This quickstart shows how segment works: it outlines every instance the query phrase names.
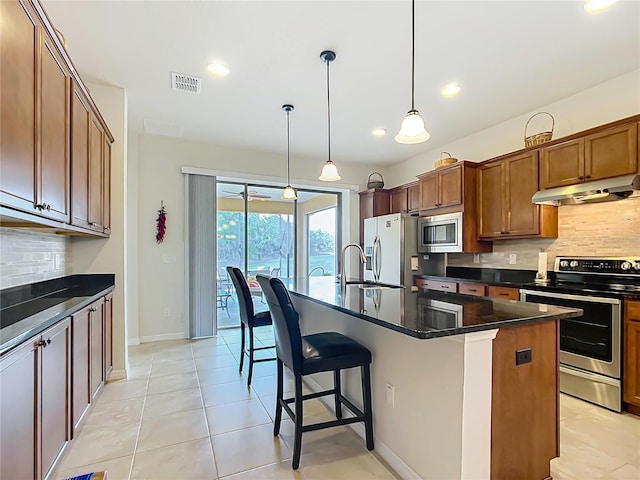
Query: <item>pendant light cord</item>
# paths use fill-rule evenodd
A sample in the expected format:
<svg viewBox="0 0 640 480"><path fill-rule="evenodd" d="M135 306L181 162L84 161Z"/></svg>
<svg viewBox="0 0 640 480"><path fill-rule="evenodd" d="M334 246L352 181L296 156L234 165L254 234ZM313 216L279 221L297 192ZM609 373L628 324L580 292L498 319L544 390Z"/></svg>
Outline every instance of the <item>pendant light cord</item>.
<svg viewBox="0 0 640 480"><path fill-rule="evenodd" d="M415 74L415 0L412 0L412 68L412 76L411 97L412 95L411 102L411 111L415 110L414 101L415 96L414 92Z"/></svg>
<svg viewBox="0 0 640 480"><path fill-rule="evenodd" d="M290 124L289 117L290 111L288 110L286 111L287 117L287 186L290 186L291 182L290 181L290 135L289 128Z"/></svg>
<svg viewBox="0 0 640 480"><path fill-rule="evenodd" d="M327 68L327 99L328 121L328 161L331 162L331 124L330 101L330 81L329 70L330 60L328 59L326 60Z"/></svg>

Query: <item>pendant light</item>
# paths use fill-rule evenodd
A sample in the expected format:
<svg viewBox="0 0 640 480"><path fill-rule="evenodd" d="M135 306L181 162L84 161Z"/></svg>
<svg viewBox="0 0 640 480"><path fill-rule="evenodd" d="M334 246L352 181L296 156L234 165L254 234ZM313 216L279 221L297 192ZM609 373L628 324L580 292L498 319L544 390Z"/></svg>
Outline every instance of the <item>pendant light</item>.
<svg viewBox="0 0 640 480"><path fill-rule="evenodd" d="M411 109L403 120L401 124L400 130L395 137L395 141L402 144L415 144L424 142L430 138L430 134L425 127L424 120L414 106L415 100L414 86L415 84L415 0L412 0L412 71L411 98Z"/></svg>
<svg viewBox="0 0 640 480"><path fill-rule="evenodd" d="M290 178L290 141L289 126L290 122L289 117L290 112L294 109L293 105L286 104L281 107L286 112L287 126L287 185L283 191L281 199L286 200L297 200L297 194L295 190L291 185Z"/></svg>
<svg viewBox="0 0 640 480"><path fill-rule="evenodd" d="M320 56L321 60L325 62L327 66L327 100L328 122L328 159L322 170L319 180L324 181L336 181L341 179L336 166L331 159L331 138L330 103L329 65L336 57L335 52L329 50L321 52Z"/></svg>

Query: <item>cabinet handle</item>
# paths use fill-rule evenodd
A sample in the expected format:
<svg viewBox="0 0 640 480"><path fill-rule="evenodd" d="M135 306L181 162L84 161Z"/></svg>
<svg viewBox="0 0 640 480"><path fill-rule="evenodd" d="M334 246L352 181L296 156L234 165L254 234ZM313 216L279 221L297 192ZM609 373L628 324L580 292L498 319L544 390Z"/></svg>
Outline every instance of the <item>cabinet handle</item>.
<svg viewBox="0 0 640 480"><path fill-rule="evenodd" d="M110 298L106 298L105 301L106 303L111 302L111 299Z"/></svg>
<svg viewBox="0 0 640 480"><path fill-rule="evenodd" d="M47 339L46 343L47 345L51 344L51 339L49 339L51 338Z"/></svg>
<svg viewBox="0 0 640 480"><path fill-rule="evenodd" d="M94 307L90 307L90 312L96 312L97 310L98 309Z"/></svg>
<svg viewBox="0 0 640 480"><path fill-rule="evenodd" d="M591 178L591 175L586 175L585 178L587 179Z"/></svg>
<svg viewBox="0 0 640 480"><path fill-rule="evenodd" d="M577 177L579 180L583 180L585 178L583 176L579 176Z"/></svg>
<svg viewBox="0 0 640 480"><path fill-rule="evenodd" d="M507 293L499 292L498 295L503 296L509 296L509 294Z"/></svg>
<svg viewBox="0 0 640 480"><path fill-rule="evenodd" d="M51 210L51 205L49 204L46 205L46 210L49 211Z"/></svg>
<svg viewBox="0 0 640 480"><path fill-rule="evenodd" d="M111 228L107 226L108 227L104 227L105 232L106 231L110 231L111 229Z"/></svg>
<svg viewBox="0 0 640 480"><path fill-rule="evenodd" d="M37 341L34 345L36 347L46 347L46 342L43 340L39 340L41 341Z"/></svg>
<svg viewBox="0 0 640 480"><path fill-rule="evenodd" d="M92 226L96 226L97 224L97 223L92 221L93 222L88 223Z"/></svg>
<svg viewBox="0 0 640 480"><path fill-rule="evenodd" d="M36 203L35 205L34 203L34 209L37 209L41 211L46 208L46 204L40 204Z"/></svg>

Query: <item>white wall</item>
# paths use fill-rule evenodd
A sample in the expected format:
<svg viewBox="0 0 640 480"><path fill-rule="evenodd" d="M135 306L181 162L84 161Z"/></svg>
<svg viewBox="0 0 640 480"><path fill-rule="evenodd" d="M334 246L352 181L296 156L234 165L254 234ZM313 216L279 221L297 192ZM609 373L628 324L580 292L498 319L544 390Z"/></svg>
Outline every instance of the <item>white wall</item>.
<svg viewBox="0 0 640 480"><path fill-rule="evenodd" d="M105 120L115 140L112 146L111 169L111 236L107 239L88 237L72 237L71 245L72 255L72 273L115 273L115 285L113 309L113 376L118 376L124 373L126 362L126 302L128 297L127 266L127 251L125 247L126 229L127 202L125 185L127 180L127 100L126 91L118 87L94 84L87 84L92 97Z"/></svg>
<svg viewBox="0 0 640 480"><path fill-rule="evenodd" d="M138 192L139 170L138 135L129 135L127 149L127 227L126 250L133 253L127 263L127 310L126 314L127 320L127 340L130 345L139 343L138 318L139 303L138 254Z"/></svg>
<svg viewBox="0 0 640 480"><path fill-rule="evenodd" d="M138 325L140 342L184 337L185 333L183 313L185 306L184 290L185 286L184 197L184 181L181 167L186 166L230 172L235 172L239 178L246 174L281 179L284 185L286 169L285 158L280 154L230 148L166 137L141 135L139 139L138 157L138 290L139 296ZM319 185L317 177L325 160L293 158L291 168L292 184L297 185ZM339 183L345 185L359 185L361 190L366 188L367 177L373 168L363 164L344 164L336 160L342 179ZM358 239L358 226L359 206L357 193L352 191L349 206L349 231L343 240ZM167 233L163 244L155 244L155 219L162 200L167 208ZM169 255L175 262L163 263L163 256ZM337 187L333 184L323 184L329 187Z"/></svg>
<svg viewBox="0 0 640 480"><path fill-rule="evenodd" d="M540 111L547 111L555 117L554 139L559 138L600 125L640 113L640 69L639 69L596 86L549 105L541 106L535 110L445 145L435 146L431 150L396 164L389 168L385 177L385 187L389 188L416 180L415 175L432 170L441 151L448 151L457 159L479 162L524 148L524 130L526 122L533 113ZM547 126L539 116L531 122L529 134L544 131ZM483 112L469 112L470 115L481 115Z"/></svg>

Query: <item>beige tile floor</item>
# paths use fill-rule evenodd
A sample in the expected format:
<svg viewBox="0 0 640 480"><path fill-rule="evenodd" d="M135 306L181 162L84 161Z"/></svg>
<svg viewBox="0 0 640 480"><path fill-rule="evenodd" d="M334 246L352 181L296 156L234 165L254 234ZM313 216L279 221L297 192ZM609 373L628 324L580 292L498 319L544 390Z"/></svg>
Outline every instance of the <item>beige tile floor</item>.
<svg viewBox="0 0 640 480"><path fill-rule="evenodd" d="M293 442L293 424L288 420L283 422L280 438L272 435L272 425L275 397L275 362L256 363L251 390L246 388L246 377L238 375L239 330L224 330L219 337L205 340L160 342L131 347L129 379L108 383L83 424L80 434L68 447L50 479L58 480L93 471L107 470L109 480L132 479L331 479L393 479L398 477L364 447L364 441L345 426L304 434L300 470L291 471L291 454ZM552 473L555 480L623 479L640 480L640 419L627 414L619 415L564 395L561 399L561 457L552 461ZM305 424L330 419L330 414L318 400L305 402ZM266 328L257 332L258 343L273 344L272 333ZM271 351L262 351L260 355L273 355ZM289 377L286 390L291 390L291 382Z"/></svg>

